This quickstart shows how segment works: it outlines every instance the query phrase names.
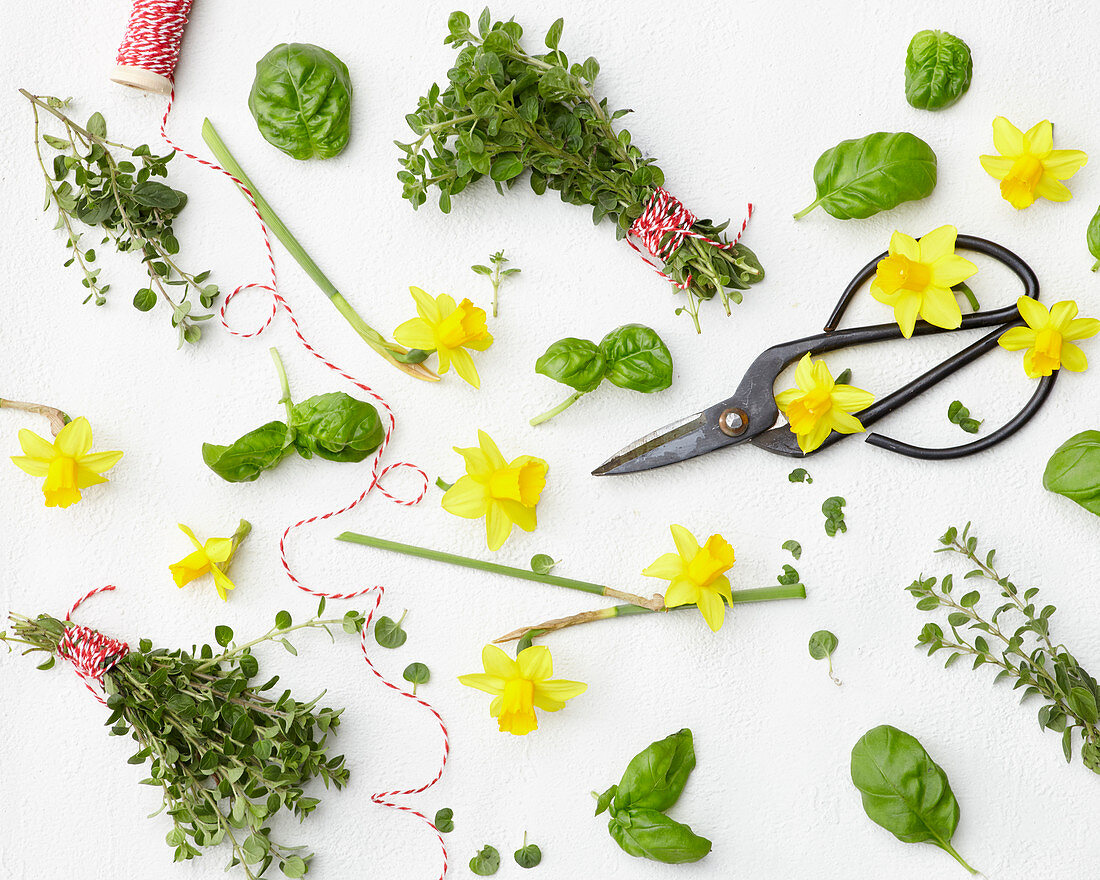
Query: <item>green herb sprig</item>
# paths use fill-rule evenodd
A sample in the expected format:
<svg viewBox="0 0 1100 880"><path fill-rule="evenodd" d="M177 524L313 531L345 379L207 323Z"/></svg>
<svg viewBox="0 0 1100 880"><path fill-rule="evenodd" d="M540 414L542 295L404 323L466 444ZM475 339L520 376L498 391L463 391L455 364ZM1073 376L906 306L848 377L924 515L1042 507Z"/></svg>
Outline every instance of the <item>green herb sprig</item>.
<svg viewBox="0 0 1100 880"><path fill-rule="evenodd" d="M153 178L167 178L168 164L175 152L156 157L147 145L131 147L107 139L106 121L97 111L82 126L65 113L70 100L34 95L22 88L20 92L30 103L34 117L35 151L47 188L44 210L56 209L56 228L64 230L70 255L65 265L76 265L82 270L87 302L105 306L111 284L101 282L95 249L83 247L81 226L99 228L103 233L101 244L112 243L117 251L137 253L148 274L148 285L137 290L132 303L139 311L149 311L160 302L171 311L171 323L178 331L179 346L200 341L202 323L214 315L194 311L196 300L202 309L211 309L219 293L217 285L206 282L211 272L190 273L180 268L175 259L180 247L172 225L187 203L187 195ZM43 112L57 119L65 129L62 138L42 131ZM54 151L48 163L43 149Z"/></svg>
<svg viewBox="0 0 1100 880"><path fill-rule="evenodd" d="M452 198L486 175L501 193L514 185L525 170L530 170L530 186L536 194L557 190L564 202L592 207L594 224L607 218L616 224L616 234L621 240L644 209L656 187L664 185L665 174L631 142L630 133L613 125L628 110L609 111L607 100L598 98L592 88L601 67L594 57L571 65L559 46L564 21L556 20L545 37L546 53L530 54L521 46L522 28L516 21L494 21L486 8L472 30L470 17L461 11L450 14L445 42L460 49L443 88L434 83L406 119L417 138L409 143L395 142L401 151L403 196L416 208L425 203L429 188L438 189L440 210L449 212ZM731 302L741 302L741 291L765 277L755 255L741 243L722 250L690 236L670 255L663 272L686 286L687 304L676 312L688 311L699 330L698 305L719 295L728 316ZM726 225L698 219L691 230L705 238L721 240Z"/></svg>
<svg viewBox="0 0 1100 880"><path fill-rule="evenodd" d="M969 409L958 400L954 400L948 407L947 415L950 422L957 425L964 431L971 434L977 434L981 425L984 420L979 420L972 417Z"/></svg>
<svg viewBox="0 0 1100 880"><path fill-rule="evenodd" d="M471 265L471 270L478 274L488 277L493 288L492 305L492 317L498 317L498 296L501 285L506 277L520 273L521 269L514 267L505 269L501 268L510 261L504 257L504 251L500 250L491 255L489 260L493 268L482 264Z"/></svg>
<svg viewBox="0 0 1100 880"><path fill-rule="evenodd" d="M835 537L838 532L846 532L847 528L843 508L846 504L846 500L839 496L832 496L822 503L821 510L825 517L824 529L829 537Z"/></svg>
<svg viewBox="0 0 1100 880"><path fill-rule="evenodd" d="M1096 680L1083 669L1066 647L1051 640L1050 621L1056 610L1054 605L1037 606L1038 587L1022 590L994 568L994 548L980 556L977 538L970 534L970 523L960 532L952 526L940 540L942 547L936 551L960 555L973 566L963 579L983 581L994 586L1002 602L986 618L978 607L982 597L977 588L957 594L952 575L918 579L906 588L916 599L919 611L947 611L948 634L936 623L926 623L918 638L918 647L926 648L929 655L945 650L950 652L945 667L964 657L973 658L973 669L986 665L998 669L995 680L1013 680L1013 689L1023 689L1023 699L1037 695L1045 701L1038 711L1039 726L1061 734L1065 760L1071 762L1075 730L1079 733L1083 764L1100 775L1100 727L1098 723L1100 692Z"/></svg>
<svg viewBox="0 0 1100 880"><path fill-rule="evenodd" d="M317 708L324 692L306 703L294 699L288 689L274 696L277 675L257 685L260 664L252 649L267 642L279 642L291 655L298 652L287 636L304 628L359 633L365 621L361 613L351 610L342 618L323 619L324 599L314 617L295 625L288 611L278 612L275 625L260 637L238 645L229 626L215 627L215 644L184 650L155 649L146 638L103 675L111 736L128 735L139 745L129 764L150 764L150 776L142 782L163 789L162 808L173 824L165 840L175 851L175 861L187 861L203 854L203 850L226 842L233 853L227 869L239 865L248 880L261 877L273 863L289 878L307 874L312 853L300 846L288 846L272 839L268 824L284 809L303 819L316 809L320 799L305 794L304 786L315 777L340 790L350 778L343 755L329 755L330 736L336 733L343 709ZM0 633L0 642L48 655L39 669L52 668L65 630L72 625L44 614L33 619L12 613L12 633Z"/></svg>

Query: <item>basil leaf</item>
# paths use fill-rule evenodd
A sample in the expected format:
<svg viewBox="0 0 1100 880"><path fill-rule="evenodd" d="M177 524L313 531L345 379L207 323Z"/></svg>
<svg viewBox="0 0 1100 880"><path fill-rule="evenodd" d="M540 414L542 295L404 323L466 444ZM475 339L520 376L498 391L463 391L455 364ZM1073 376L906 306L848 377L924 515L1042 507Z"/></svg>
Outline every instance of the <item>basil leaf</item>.
<svg viewBox="0 0 1100 880"><path fill-rule="evenodd" d="M614 812L630 808L640 808L665 811L676 802L696 764L692 732L685 728L678 732L650 745L631 760L624 773L614 796Z"/></svg>
<svg viewBox="0 0 1100 880"><path fill-rule="evenodd" d="M203 461L221 478L229 482L247 482L256 480L262 472L277 465L288 452L294 437L282 421L272 421L246 434L230 445L226 446L204 443L202 449Z"/></svg>
<svg viewBox="0 0 1100 880"><path fill-rule="evenodd" d="M595 814L597 816L607 810L616 794L618 789L618 785L612 785L604 792L598 796Z"/></svg>
<svg viewBox="0 0 1100 880"><path fill-rule="evenodd" d="M1100 208L1098 208L1087 228L1087 245L1090 253L1097 259L1092 268L1093 273L1100 270Z"/></svg>
<svg viewBox="0 0 1100 880"><path fill-rule="evenodd" d="M1046 489L1071 499L1092 513L1100 516L1100 430L1086 430L1070 438L1055 451L1049 460L1043 474L1043 484Z"/></svg>
<svg viewBox="0 0 1100 880"><path fill-rule="evenodd" d="M959 807L945 772L932 759L921 744L911 735L888 725L882 725L867 732L852 749L851 774L853 782L860 792L864 808L869 818L906 843L927 842L939 847L970 869L950 844L959 820Z"/></svg>
<svg viewBox="0 0 1100 880"><path fill-rule="evenodd" d="M536 372L582 392L588 392L596 388L602 381L607 368L607 363L603 351L589 340L568 337L553 343L537 361L535 367Z"/></svg>
<svg viewBox="0 0 1100 880"><path fill-rule="evenodd" d="M256 74L248 99L248 106L264 139L294 159L327 158L337 155L346 147L350 133L350 110L352 86L347 66L331 52L313 44L294 43L276 45L256 64Z"/></svg>
<svg viewBox="0 0 1100 880"><path fill-rule="evenodd" d="M838 219L862 219L892 208L906 201L923 199L931 194L937 181L937 157L928 144L911 133L878 132L859 139L847 140L824 152L816 162L813 173L816 189L816 200L794 216L798 219L819 206Z"/></svg>
<svg viewBox="0 0 1100 880"><path fill-rule="evenodd" d="M698 861L708 854L712 847L712 842L694 833L689 826L678 822L653 809L631 808L616 813L609 821L609 833L622 849L630 855L668 864L688 863Z"/></svg>
<svg viewBox="0 0 1100 880"><path fill-rule="evenodd" d="M669 387L672 382L673 361L669 350L655 331L640 324L628 324L613 330L604 337L600 344L600 349L607 361L607 378L617 386L645 393L652 393Z"/></svg>
<svg viewBox="0 0 1100 880"><path fill-rule="evenodd" d="M967 91L971 83L973 66L970 49L964 41L946 32L937 30L923 30L914 35L908 47L905 64L905 92L908 103L915 108L929 110L943 109L956 103Z"/></svg>
<svg viewBox="0 0 1100 880"><path fill-rule="evenodd" d="M293 406L290 426L296 433L294 444L299 454L308 459L315 454L324 459L341 462L360 462L377 449L384 437L384 429L375 407L341 392L332 392L312 397Z"/></svg>
<svg viewBox="0 0 1100 880"><path fill-rule="evenodd" d="M471 871L478 876L490 876L496 873L500 865L500 858L499 853L495 848L490 845L486 845L470 860L469 864Z"/></svg>

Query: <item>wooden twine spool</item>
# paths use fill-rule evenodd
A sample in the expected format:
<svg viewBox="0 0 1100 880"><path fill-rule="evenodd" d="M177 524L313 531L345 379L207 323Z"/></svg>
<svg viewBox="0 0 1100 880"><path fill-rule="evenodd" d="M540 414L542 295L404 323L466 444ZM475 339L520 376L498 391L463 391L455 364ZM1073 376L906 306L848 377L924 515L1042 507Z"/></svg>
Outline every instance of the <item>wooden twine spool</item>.
<svg viewBox="0 0 1100 880"><path fill-rule="evenodd" d="M116 58L116 66L111 76L114 82L142 90L162 94L171 94L175 67L178 59L183 33L193 0L134 0L126 31Z"/></svg>

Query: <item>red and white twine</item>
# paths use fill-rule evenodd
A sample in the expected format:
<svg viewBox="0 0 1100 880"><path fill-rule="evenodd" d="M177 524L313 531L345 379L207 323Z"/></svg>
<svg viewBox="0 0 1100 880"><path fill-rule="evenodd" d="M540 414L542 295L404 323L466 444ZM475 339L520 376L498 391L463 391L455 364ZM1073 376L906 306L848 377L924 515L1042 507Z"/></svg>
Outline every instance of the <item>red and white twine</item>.
<svg viewBox="0 0 1100 880"><path fill-rule="evenodd" d="M694 238L721 250L732 249L742 236L753 213L753 204L748 204L745 218L735 236L727 242L712 239L692 229L697 219L682 203L662 187L656 187L647 201L642 213L634 222L628 231L627 242L651 268L679 289L685 291L689 286L693 277L689 274L683 282L678 282L645 257L641 249L632 239L637 238L651 256L665 264L686 237Z"/></svg>
<svg viewBox="0 0 1100 880"><path fill-rule="evenodd" d="M393 411L384 399L370 387L331 362L308 342L291 307L279 291L270 234L251 191L238 179L219 165L186 151L167 136L166 126L175 99L172 90L160 126L160 134L168 146L197 163L224 174L246 195L261 231L269 280L240 285L225 297L219 312L221 323L230 334L243 338L256 337L263 333L281 310L286 314L301 345L324 365L359 389L378 405L383 414L384 437L371 462L371 475L367 487L349 503L341 508L298 521L285 529L279 541L280 560L287 576L296 587L311 595L328 599L347 599L374 594L374 606L367 617L361 635L361 651L368 668L385 686L428 710L439 724L443 740L442 756L438 771L430 781L420 787L371 794L371 802L416 816L432 828L438 838L443 857L442 880L448 872L448 857L445 841L430 818L413 808L395 803L392 798L424 793L440 781L446 768L450 750L448 730L439 712L428 702L388 680L373 664L367 650L367 637L373 617L380 606L385 590L381 584L346 593L328 593L308 587L295 576L287 559L286 541L292 531L316 522L334 518L355 508L374 490L400 505L411 506L420 502L428 491L428 477L422 469L410 462L400 461L382 467L381 461L396 425ZM125 40L119 52L119 63L142 67L171 80L178 54L184 26L191 0L135 0ZM271 295L271 312L259 327L247 332L234 329L227 322L226 311L233 299L247 290L265 290ZM387 491L381 482L386 476L400 468L408 468L421 476L421 487L414 497L400 497Z"/></svg>
<svg viewBox="0 0 1100 880"><path fill-rule="evenodd" d="M103 676L130 652L127 644L86 627L75 624L67 628L59 643L57 651L58 656L70 662L89 691L102 704L107 704L102 695L104 688ZM96 594L115 590L112 584L89 591L75 602L65 617L65 622L71 622L72 615L81 604ZM100 690L92 687L94 682Z"/></svg>

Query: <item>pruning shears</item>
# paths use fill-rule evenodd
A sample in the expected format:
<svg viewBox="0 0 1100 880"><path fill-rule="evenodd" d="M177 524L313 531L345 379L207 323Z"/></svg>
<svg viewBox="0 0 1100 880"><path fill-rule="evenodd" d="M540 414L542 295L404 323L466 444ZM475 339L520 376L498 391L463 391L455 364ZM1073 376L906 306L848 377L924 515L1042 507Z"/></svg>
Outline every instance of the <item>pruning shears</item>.
<svg viewBox="0 0 1100 880"><path fill-rule="evenodd" d="M809 352L816 354L860 345L904 338L896 323L837 330L842 315L861 286L875 275L878 262L888 254L882 253L864 266L849 283L822 333L769 347L754 360L733 395L687 418L660 429L627 446L592 472L597 476L637 472L672 464L729 446L747 442L774 454L798 458L805 457L788 425L775 426L779 413L774 394L774 383L783 370ZM977 311L963 316L960 326L950 331L918 320L912 335L924 336L991 327L995 329L900 388L855 414L867 428L995 347L1005 330L1024 323L1015 304L994 310ZM942 460L962 457L988 449L1013 435L1037 413L1053 389L1059 370L1040 379L1032 396L1022 410L999 429L975 441L951 447L931 448L914 445L877 433L865 434L866 443L904 455L925 460ZM1025 296L1038 300L1039 286L1034 270L1016 254L999 244L974 236L958 235L955 246L990 257L1010 269L1022 282ZM827 447L849 435L833 432L814 452Z"/></svg>

